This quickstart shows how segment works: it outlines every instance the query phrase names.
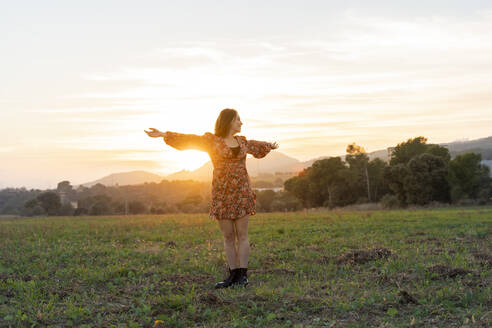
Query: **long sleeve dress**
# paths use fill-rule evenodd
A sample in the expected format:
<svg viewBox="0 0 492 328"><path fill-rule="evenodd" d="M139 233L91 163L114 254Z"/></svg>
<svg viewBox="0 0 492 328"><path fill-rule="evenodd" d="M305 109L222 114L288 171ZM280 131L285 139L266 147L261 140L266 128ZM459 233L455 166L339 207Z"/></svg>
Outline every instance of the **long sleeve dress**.
<svg viewBox="0 0 492 328"><path fill-rule="evenodd" d="M243 136L235 136L239 146L239 150L235 152L233 147L229 147L222 138L208 132L202 135L189 134L185 134L167 131L164 139L165 143L174 148L179 150L192 149L204 151L208 153L213 164L212 197L212 202L210 206L210 218L219 220L226 219L232 220L256 213L256 195L251 188L251 182L246 167L246 157L248 153L253 155L256 158L263 158L272 150L270 143L253 140L248 140Z"/></svg>

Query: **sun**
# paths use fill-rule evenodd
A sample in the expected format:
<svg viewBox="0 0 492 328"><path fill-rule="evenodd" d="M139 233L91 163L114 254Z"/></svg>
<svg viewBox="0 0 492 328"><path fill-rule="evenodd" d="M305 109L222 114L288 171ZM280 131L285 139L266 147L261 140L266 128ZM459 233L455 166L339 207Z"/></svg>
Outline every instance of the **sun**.
<svg viewBox="0 0 492 328"><path fill-rule="evenodd" d="M208 154L204 152L195 150L184 150L176 153L174 158L177 164L182 169L191 171L197 169L210 160L210 158Z"/></svg>

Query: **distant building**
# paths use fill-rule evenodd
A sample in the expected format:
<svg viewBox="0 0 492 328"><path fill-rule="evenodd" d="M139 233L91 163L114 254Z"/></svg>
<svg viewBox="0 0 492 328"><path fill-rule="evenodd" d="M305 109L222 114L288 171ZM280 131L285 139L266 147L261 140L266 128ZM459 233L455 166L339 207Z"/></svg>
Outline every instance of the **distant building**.
<svg viewBox="0 0 492 328"><path fill-rule="evenodd" d="M67 193L63 191L59 191L58 194L60 198L61 204L64 204L69 202L68 198L66 194Z"/></svg>
<svg viewBox="0 0 492 328"><path fill-rule="evenodd" d="M63 191L59 191L58 194L59 195L61 204L65 204L67 203L71 204L73 208L77 208L77 201L72 201L68 198L67 193Z"/></svg>

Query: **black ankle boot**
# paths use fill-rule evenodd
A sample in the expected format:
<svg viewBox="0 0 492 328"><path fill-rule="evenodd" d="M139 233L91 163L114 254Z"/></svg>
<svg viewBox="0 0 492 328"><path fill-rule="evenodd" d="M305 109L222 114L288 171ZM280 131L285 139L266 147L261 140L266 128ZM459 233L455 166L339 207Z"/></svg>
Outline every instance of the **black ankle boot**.
<svg viewBox="0 0 492 328"><path fill-rule="evenodd" d="M232 269L232 271L229 267L229 277L227 278L223 281L219 282L215 285L215 289L224 288L230 287L237 278L240 268Z"/></svg>
<svg viewBox="0 0 492 328"><path fill-rule="evenodd" d="M247 286L249 282L247 276L247 268L239 268L239 272L238 276L234 282L233 281L234 286L239 286L243 287Z"/></svg>

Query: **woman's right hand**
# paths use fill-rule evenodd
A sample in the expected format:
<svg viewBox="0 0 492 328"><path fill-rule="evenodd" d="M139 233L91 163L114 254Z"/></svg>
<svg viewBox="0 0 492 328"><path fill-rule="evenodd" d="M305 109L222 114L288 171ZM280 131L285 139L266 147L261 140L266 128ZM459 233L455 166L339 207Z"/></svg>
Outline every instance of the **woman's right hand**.
<svg viewBox="0 0 492 328"><path fill-rule="evenodd" d="M166 135L165 131L164 133L158 130L159 129L152 128L148 128L153 131L148 131L144 130L145 134L146 132L149 137L155 137L153 138L160 137L165 137Z"/></svg>

